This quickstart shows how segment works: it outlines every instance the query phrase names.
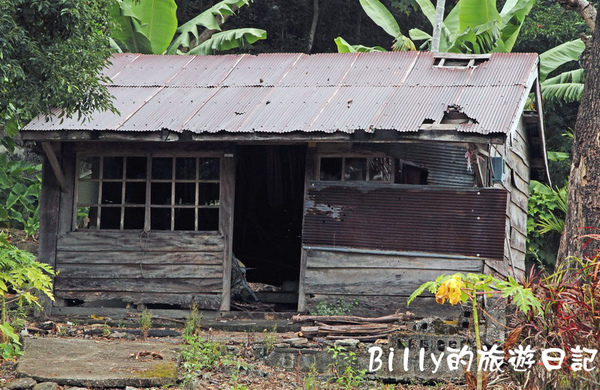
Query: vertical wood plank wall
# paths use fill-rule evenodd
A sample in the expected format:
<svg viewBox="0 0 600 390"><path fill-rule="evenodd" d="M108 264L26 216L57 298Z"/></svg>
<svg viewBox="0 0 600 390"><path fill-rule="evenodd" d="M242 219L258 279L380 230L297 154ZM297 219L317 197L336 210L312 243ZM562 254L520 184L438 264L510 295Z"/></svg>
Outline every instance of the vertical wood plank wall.
<svg viewBox="0 0 600 390"><path fill-rule="evenodd" d="M496 183L495 186L506 189L509 193L508 198L506 216L506 227L505 258L503 263L498 262L486 261L486 267L502 274L513 274L513 266L517 276L523 276L525 271L526 239L527 233L528 197L529 192L530 174L529 151L526 128L521 119L514 135L508 137L506 144L492 146L490 153L492 157L504 157L506 163L504 180L500 183Z"/></svg>

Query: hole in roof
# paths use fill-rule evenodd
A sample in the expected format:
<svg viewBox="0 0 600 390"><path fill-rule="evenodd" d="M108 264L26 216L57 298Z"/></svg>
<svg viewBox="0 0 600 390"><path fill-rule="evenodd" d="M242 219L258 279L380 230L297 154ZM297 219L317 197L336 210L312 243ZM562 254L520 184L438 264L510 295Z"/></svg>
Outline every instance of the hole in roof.
<svg viewBox="0 0 600 390"><path fill-rule="evenodd" d="M470 117L462 111L461 107L455 106L448 106L440 123L443 124L466 124L471 123L469 124L479 123L476 119Z"/></svg>
<svg viewBox="0 0 600 390"><path fill-rule="evenodd" d="M434 66L438 67L459 68L475 67L487 61L490 58L434 58Z"/></svg>

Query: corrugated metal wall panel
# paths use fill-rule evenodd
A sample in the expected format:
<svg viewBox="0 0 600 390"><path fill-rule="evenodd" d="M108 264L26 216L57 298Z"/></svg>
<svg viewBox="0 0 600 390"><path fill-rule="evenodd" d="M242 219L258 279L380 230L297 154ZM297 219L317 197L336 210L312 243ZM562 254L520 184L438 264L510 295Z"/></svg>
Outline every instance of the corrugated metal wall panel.
<svg viewBox="0 0 600 390"><path fill-rule="evenodd" d="M339 247L454 254L502 260L504 252L505 218L507 195L505 190L489 188L468 190L450 189L437 187L361 184L311 182L308 190L304 219L303 246Z"/></svg>

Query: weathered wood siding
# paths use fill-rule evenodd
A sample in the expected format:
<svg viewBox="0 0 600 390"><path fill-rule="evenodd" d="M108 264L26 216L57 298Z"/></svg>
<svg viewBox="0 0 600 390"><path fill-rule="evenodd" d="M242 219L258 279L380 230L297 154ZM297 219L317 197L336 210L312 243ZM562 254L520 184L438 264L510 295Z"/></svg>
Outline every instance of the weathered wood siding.
<svg viewBox="0 0 600 390"><path fill-rule="evenodd" d="M449 274L457 272L483 272L483 260L472 257L403 252L365 251L348 248L317 248L305 246L306 258L306 268L304 282L306 309L314 308L321 300L334 303L339 300L352 305L352 313L369 315L394 313L397 309L405 310L407 297L424 282L432 280L442 274ZM432 303L430 299L418 305L411 306L411 310L420 310L426 313L432 306L423 303Z"/></svg>
<svg viewBox="0 0 600 390"><path fill-rule="evenodd" d="M528 141L525 126L522 119L514 134L508 137L506 144L492 147L490 153L491 157L504 157L506 163L505 168L505 176L502 182L493 184L495 187L507 190L508 194L508 199L506 211L506 233L504 262L490 261L486 263L491 269L504 275L513 274L513 268L516 276L523 276L525 269L528 205L530 174L530 159Z"/></svg>
<svg viewBox="0 0 600 390"><path fill-rule="evenodd" d="M194 233L153 232L149 233L129 232L85 231L60 234L57 241L56 268L59 272L55 280L55 294L57 298L82 300L87 302L106 299L117 299L137 305L155 303L187 306L196 301L202 309L219 309L221 300L223 281L223 264L224 240L222 235L201 235Z"/></svg>

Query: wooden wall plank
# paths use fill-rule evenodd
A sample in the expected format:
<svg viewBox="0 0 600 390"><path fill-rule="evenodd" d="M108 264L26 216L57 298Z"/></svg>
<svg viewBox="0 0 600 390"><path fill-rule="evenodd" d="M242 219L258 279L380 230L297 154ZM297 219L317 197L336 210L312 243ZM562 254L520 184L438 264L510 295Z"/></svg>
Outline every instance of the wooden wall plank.
<svg viewBox="0 0 600 390"><path fill-rule="evenodd" d="M425 282L433 280L442 274L452 274L460 270L429 270L385 269L355 268L351 269L337 268L307 268L305 282L305 294L335 294L374 295L408 296L417 288Z"/></svg>
<svg viewBox="0 0 600 390"><path fill-rule="evenodd" d="M80 291L58 290L55 297L62 299L71 299L82 300L88 303L92 303L96 301L117 299L125 303L130 303L134 305L149 304L161 304L178 305L182 307L190 307L192 303L196 303L199 309L219 310L220 304L220 298L219 294L173 293L146 293L124 292L120 291L116 292L104 291L100 292L96 291Z"/></svg>
<svg viewBox="0 0 600 390"><path fill-rule="evenodd" d="M382 295L371 295L367 296L357 295L325 294L315 294L306 297L306 306L307 310L314 309L317 304L324 301L332 305L338 304L339 300L346 305L351 305L350 314L369 317L381 316L393 314L397 311L404 312L408 310L420 318L425 317L430 317L434 314L438 317L444 320L452 320L456 321L462 313L460 305L453 306L449 305L438 305L433 297L419 296L407 307L406 303L407 297L403 297Z"/></svg>
<svg viewBox="0 0 600 390"><path fill-rule="evenodd" d="M148 233L121 231L117 232L113 231L92 230L71 232L59 236L57 246L59 251L94 251L98 252L107 251L130 251L169 252L173 251L188 252L224 252L224 238L219 235L201 235L197 233L181 232L152 232Z"/></svg>
<svg viewBox="0 0 600 390"><path fill-rule="evenodd" d="M221 293L222 283L222 278L206 279L126 279L122 278L116 279L62 278L59 274L55 281L55 288L58 292L67 290L80 291L144 292L147 293L171 293L175 291L181 293Z"/></svg>
<svg viewBox="0 0 600 390"><path fill-rule="evenodd" d="M56 265L67 264L137 264L141 263L146 264L186 264L209 265L222 265L223 254L220 252L121 252L117 251L91 252L57 251Z"/></svg>
<svg viewBox="0 0 600 390"><path fill-rule="evenodd" d="M307 259L307 264L308 268L371 268L394 269L405 269L446 270L450 269L457 270L461 272L481 272L483 268L483 260L477 259L451 259L428 257L383 255L352 253L336 251L308 250Z"/></svg>
<svg viewBox="0 0 600 390"><path fill-rule="evenodd" d="M78 278L101 279L112 278L117 279L121 278L134 279L147 279L168 278L173 279L177 278L186 279L203 278L201 279L216 278L222 278L222 265L200 265L164 264L160 265L154 264L140 264L65 264L57 266L60 278Z"/></svg>

